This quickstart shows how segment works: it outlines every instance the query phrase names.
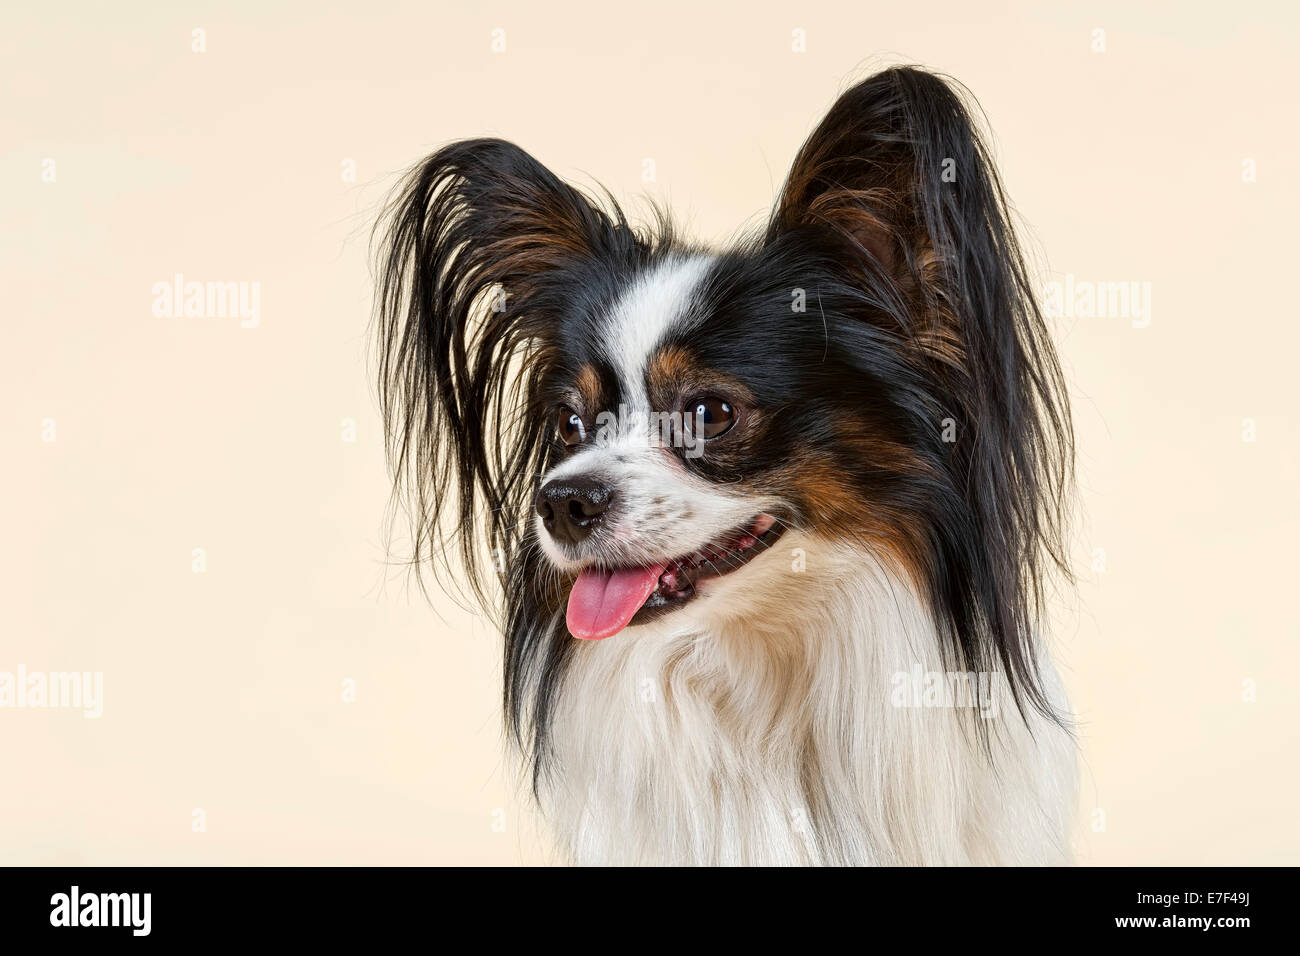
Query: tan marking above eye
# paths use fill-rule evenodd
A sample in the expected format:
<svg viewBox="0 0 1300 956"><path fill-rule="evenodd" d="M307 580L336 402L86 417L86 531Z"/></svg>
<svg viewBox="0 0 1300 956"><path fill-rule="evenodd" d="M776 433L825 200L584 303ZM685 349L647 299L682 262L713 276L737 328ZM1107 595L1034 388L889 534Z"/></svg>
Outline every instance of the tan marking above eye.
<svg viewBox="0 0 1300 956"><path fill-rule="evenodd" d="M754 406L753 396L749 389L731 377L700 364L688 348L680 345L668 345L657 352L647 366L647 390L653 406L662 411L677 411L681 397L687 394L712 395L725 395L734 408L737 404L748 409Z"/></svg>
<svg viewBox="0 0 1300 956"><path fill-rule="evenodd" d="M679 389L686 385L696 372L696 366L691 356L685 348L673 345L660 350L654 357L647 370L651 394L674 389Z"/></svg>
<svg viewBox="0 0 1300 956"><path fill-rule="evenodd" d="M575 380L575 387L586 409L596 409L601 407L600 401L602 389L600 376L594 365L586 364L580 370Z"/></svg>

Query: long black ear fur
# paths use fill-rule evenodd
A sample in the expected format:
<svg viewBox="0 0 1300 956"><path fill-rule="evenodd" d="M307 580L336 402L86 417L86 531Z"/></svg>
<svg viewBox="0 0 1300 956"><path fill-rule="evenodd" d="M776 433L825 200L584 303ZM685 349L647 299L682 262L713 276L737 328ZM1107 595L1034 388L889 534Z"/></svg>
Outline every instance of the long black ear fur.
<svg viewBox="0 0 1300 956"><path fill-rule="evenodd" d="M913 362L922 369L955 425L955 439L935 447L946 476L947 491L935 498L925 559L933 606L963 666L982 669L996 664L1010 679L1018 698L1055 717L1036 667L1034 632L1043 609L1044 581L1050 568L1069 576L1064 548L1073 460L1073 437L1062 374L1030 282L996 170L959 87L919 68L896 68L875 75L846 91L800 149L768 230L768 241L818 233L837 237L840 257L858 258L861 281L872 286L872 301L891 303L888 316L871 318L893 323ZM941 420L928 424L940 435Z"/></svg>
<svg viewBox="0 0 1300 956"><path fill-rule="evenodd" d="M610 217L517 146L494 138L456 142L429 156L407 176L380 221L377 327L379 399L398 496L412 520L412 561L439 569L453 540L479 598L484 598L481 537L485 532L495 555L516 555L534 479L544 460L546 416L529 415L529 402L553 341L556 318L567 302L566 279L614 246L634 242L625 221Z"/></svg>

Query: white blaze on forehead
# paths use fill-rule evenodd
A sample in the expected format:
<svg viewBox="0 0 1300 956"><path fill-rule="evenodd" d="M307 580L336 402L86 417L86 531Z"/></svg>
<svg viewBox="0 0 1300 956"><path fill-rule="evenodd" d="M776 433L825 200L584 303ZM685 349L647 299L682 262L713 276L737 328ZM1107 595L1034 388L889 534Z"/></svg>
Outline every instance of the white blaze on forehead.
<svg viewBox="0 0 1300 956"><path fill-rule="evenodd" d="M713 257L705 255L669 258L641 276L617 302L610 314L611 358L617 367L626 402L630 405L645 405L645 372L651 355L673 325L689 313L697 291L713 263Z"/></svg>

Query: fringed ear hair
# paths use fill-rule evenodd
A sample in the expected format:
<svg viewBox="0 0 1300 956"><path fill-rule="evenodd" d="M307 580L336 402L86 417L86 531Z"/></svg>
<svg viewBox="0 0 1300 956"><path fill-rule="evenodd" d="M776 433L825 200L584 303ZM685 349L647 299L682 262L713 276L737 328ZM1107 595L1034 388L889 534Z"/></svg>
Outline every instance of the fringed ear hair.
<svg viewBox="0 0 1300 956"><path fill-rule="evenodd" d="M900 68L878 73L844 93L805 143L795 161L769 227L768 242L800 235L829 249L846 274L856 274L874 309L862 319L894 328L899 350L925 379L931 398L955 426L955 441L941 441L942 419L920 424L934 435L928 448L945 479L920 508L926 522L924 566L938 620L946 622L956 656L968 668L1000 667L1017 695L1053 717L1039 678L1032 632L1042 609L1044 575L1052 564L1067 574L1063 545L1073 458L1072 434L1062 375L1028 278L996 171L960 93L946 81L920 69Z"/></svg>
<svg viewBox="0 0 1300 956"><path fill-rule="evenodd" d="M494 553L514 555L527 509L524 505L545 453L544 416L526 414L527 404L547 363L538 360L554 342L555 319L565 304L565 279L630 234L621 216L608 216L517 146L500 140L481 139L454 143L434 153L409 173L380 221L377 335L379 395L397 499L407 507L412 523L413 562L445 559L444 537L455 537L478 598L484 599L477 538L485 531ZM535 360L517 366L524 354Z"/></svg>

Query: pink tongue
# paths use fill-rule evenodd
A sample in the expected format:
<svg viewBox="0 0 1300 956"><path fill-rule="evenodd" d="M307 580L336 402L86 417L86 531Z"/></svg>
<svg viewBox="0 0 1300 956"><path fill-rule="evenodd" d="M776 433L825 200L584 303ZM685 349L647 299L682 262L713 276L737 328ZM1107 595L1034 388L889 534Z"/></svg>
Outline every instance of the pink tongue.
<svg viewBox="0 0 1300 956"><path fill-rule="evenodd" d="M567 626L574 637L586 640L598 640L612 636L624 628L656 588L659 578L667 566L666 562L661 564L610 571L589 568L581 572L570 593L567 611Z"/></svg>

